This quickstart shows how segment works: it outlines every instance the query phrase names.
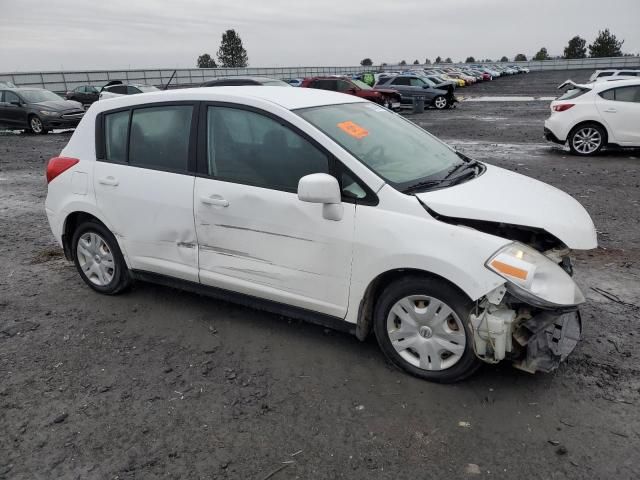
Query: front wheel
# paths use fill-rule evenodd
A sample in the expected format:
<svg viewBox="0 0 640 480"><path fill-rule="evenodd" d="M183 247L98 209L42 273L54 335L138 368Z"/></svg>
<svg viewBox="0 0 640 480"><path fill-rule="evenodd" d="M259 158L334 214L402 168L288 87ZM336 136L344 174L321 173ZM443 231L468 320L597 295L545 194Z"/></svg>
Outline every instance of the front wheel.
<svg viewBox="0 0 640 480"><path fill-rule="evenodd" d="M605 141L605 132L599 125L593 124L586 124L575 128L571 131L568 137L569 146L572 153L581 156L587 156L594 155L600 151L604 145Z"/></svg>
<svg viewBox="0 0 640 480"><path fill-rule="evenodd" d="M440 95L436 97L435 97L433 101L433 106L437 109L441 110L447 108L449 105L449 100L444 96Z"/></svg>
<svg viewBox="0 0 640 480"><path fill-rule="evenodd" d="M122 254L115 238L111 232L101 224L93 221L89 221L80 225L73 234L72 247L74 251L74 262L81 277L88 286L101 293L111 295L116 294L126 289L131 284L131 278Z"/></svg>
<svg viewBox="0 0 640 480"><path fill-rule="evenodd" d="M395 365L415 376L431 381L445 383L460 381L474 373L481 363L474 354L472 343L473 337L468 325L468 320L473 304L464 294L440 280L426 277L408 277L391 284L384 291L378 301L374 314L374 330L379 344L386 357Z"/></svg>

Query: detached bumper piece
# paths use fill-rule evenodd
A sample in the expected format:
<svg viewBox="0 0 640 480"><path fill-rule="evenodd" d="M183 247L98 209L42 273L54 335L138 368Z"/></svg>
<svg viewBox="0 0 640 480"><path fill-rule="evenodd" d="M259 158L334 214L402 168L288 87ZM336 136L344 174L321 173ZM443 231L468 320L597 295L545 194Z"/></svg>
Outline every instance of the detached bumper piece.
<svg viewBox="0 0 640 480"><path fill-rule="evenodd" d="M541 312L518 326L513 335L514 341L526 350L524 356L513 363L515 367L531 373L538 371L549 372L556 369L568 356L575 348L581 337L582 325L579 310L559 314L554 312Z"/></svg>

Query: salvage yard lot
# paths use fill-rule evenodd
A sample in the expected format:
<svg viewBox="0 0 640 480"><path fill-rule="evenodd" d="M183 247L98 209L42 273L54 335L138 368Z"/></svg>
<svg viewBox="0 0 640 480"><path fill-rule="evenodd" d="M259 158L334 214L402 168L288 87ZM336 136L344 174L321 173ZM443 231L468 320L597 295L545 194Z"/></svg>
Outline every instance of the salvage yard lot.
<svg viewBox="0 0 640 480"><path fill-rule="evenodd" d="M88 289L54 243L44 212L46 186L43 176L45 161L58 153L69 139L68 132L43 136L0 134L0 433L0 478L267 478L289 478L639 478L640 399L640 150L614 151L584 160L542 141L542 124L548 113L548 100L521 102L463 102L455 109L407 116L472 157L540 179L570 193L588 209L599 232L600 249L577 256L575 273L588 301L583 310L584 338L566 364L552 374L529 375L504 365L483 368L467 382L453 385L435 385L404 375L386 363L373 338L362 344L353 337L301 322L154 285L139 284L129 293L116 297L101 296ZM513 76L459 91L460 96L553 96L557 85L568 78L583 82L590 72L555 71Z"/></svg>

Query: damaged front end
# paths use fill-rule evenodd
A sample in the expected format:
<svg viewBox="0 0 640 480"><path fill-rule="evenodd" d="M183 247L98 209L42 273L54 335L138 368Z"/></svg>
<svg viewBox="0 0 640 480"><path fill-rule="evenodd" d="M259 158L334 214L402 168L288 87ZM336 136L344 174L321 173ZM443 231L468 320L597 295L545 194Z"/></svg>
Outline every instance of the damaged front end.
<svg viewBox="0 0 640 480"><path fill-rule="evenodd" d="M469 317L469 322L474 338L473 345L476 356L487 363L496 363L506 359L511 360L515 367L531 373L538 371L548 372L554 370L573 351L581 337L582 327L578 305L584 302L584 297L571 277L572 270L567 250L553 249L542 254L524 244L514 243L498 251L487 263L487 267L505 278L506 282L477 301L475 309Z"/></svg>

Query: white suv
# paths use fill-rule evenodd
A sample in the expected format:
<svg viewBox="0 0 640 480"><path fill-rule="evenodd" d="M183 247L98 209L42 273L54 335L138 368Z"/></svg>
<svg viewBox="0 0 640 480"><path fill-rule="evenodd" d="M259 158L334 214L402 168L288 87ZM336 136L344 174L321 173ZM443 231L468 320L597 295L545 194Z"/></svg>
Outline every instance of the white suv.
<svg viewBox="0 0 640 480"><path fill-rule="evenodd" d="M585 299L571 277L570 249L591 249L597 246L594 224L581 205L565 193L538 181L465 157L399 115L364 99L323 90L245 86L178 90L125 97L93 103L60 156L50 160L47 168L48 190L45 209L54 235L88 286L106 295L121 292L136 278L192 290L351 331L363 340L373 330L387 358L412 374L432 381L455 381L470 375L482 361L494 363L507 358L523 369L550 371L573 350L582 332L578 307Z"/></svg>
<svg viewBox="0 0 640 480"><path fill-rule="evenodd" d="M640 77L640 70L618 69L608 69L606 70L597 70L590 76L589 80L590 84L592 82L607 80L614 80L619 78L627 78Z"/></svg>
<svg viewBox="0 0 640 480"><path fill-rule="evenodd" d="M640 79L612 82L598 82L590 84L580 85L567 81L559 87L569 84L574 87L551 103L551 115L545 122L545 136L548 140L561 144L568 143L572 153L585 156L597 154L605 145L615 145L623 147L640 147Z"/></svg>

